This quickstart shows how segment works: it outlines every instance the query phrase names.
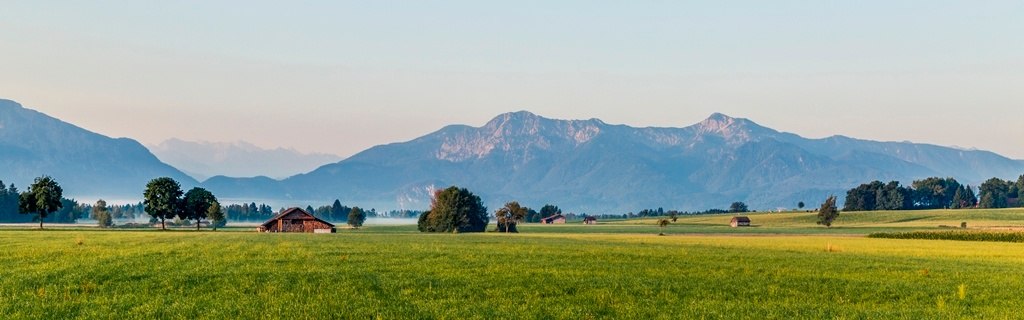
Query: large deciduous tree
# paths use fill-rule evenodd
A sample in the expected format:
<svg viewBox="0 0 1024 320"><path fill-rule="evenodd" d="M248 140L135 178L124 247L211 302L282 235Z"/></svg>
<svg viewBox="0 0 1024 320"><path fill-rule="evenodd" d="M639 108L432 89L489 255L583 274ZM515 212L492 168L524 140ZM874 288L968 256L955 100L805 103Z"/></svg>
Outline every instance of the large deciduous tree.
<svg viewBox="0 0 1024 320"><path fill-rule="evenodd" d="M181 201L182 191L178 182L171 178L167 177L162 177L151 180L147 185L143 195L145 208L146 212L151 216L161 221L161 230L166 230L166 219L173 219L182 208Z"/></svg>
<svg viewBox="0 0 1024 320"><path fill-rule="evenodd" d="M419 230L423 232L484 232L489 219L486 208L479 197L466 189L453 186L446 189L437 191L432 200L431 209L420 218Z"/></svg>
<svg viewBox="0 0 1024 320"><path fill-rule="evenodd" d="M206 189L195 187L185 193L182 203L182 210L179 210L178 217L184 220L195 220L196 224L196 230L200 230L200 224L201 220L207 218L210 207L218 202L216 197Z"/></svg>
<svg viewBox="0 0 1024 320"><path fill-rule="evenodd" d="M43 176L35 179L28 190L19 195L19 212L23 214L36 214L39 221L39 228L43 230L43 220L50 214L59 210L63 207L62 196L63 190L55 180L48 176Z"/></svg>
<svg viewBox="0 0 1024 320"><path fill-rule="evenodd" d="M957 189L962 185L953 178L945 178L931 177L921 180L917 180L912 183L914 191L914 203L917 208L922 209L931 209L948 208L952 206L953 198Z"/></svg>
<svg viewBox="0 0 1024 320"><path fill-rule="evenodd" d="M529 208L521 206L518 202L514 201L507 203L501 208L496 211L495 215L497 222L497 229L506 233L513 232L518 232L517 228L517 224L525 219L530 210Z"/></svg>
<svg viewBox="0 0 1024 320"><path fill-rule="evenodd" d="M839 212L836 206L836 197L831 194L821 206L818 212L818 219L817 224L826 226L830 228L833 222L839 214Z"/></svg>

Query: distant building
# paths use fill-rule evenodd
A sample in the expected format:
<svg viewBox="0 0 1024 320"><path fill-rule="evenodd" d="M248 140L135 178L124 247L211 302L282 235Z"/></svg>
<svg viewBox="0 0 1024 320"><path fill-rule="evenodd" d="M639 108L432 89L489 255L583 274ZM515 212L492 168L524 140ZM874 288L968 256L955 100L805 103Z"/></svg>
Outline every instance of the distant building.
<svg viewBox="0 0 1024 320"><path fill-rule="evenodd" d="M597 218L593 216L586 216L583 221L584 224L588 224L588 225L597 223Z"/></svg>
<svg viewBox="0 0 1024 320"><path fill-rule="evenodd" d="M257 227L257 232L294 232L317 233L334 233L336 230L334 225L316 217L309 213L299 208L290 208L280 213Z"/></svg>
<svg viewBox="0 0 1024 320"><path fill-rule="evenodd" d="M730 223L730 226L735 228L736 227L749 227L751 222L751 221L748 217L744 216L736 216L738 217L733 217Z"/></svg>
<svg viewBox="0 0 1024 320"><path fill-rule="evenodd" d="M564 224L566 221L565 216L561 214L555 214L555 215L540 219L540 223L543 224Z"/></svg>

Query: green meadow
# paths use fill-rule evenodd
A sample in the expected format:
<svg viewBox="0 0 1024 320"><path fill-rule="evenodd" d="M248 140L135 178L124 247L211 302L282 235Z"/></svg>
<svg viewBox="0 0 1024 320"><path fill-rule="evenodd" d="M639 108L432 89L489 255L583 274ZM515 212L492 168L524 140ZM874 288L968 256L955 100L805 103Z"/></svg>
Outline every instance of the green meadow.
<svg viewBox="0 0 1024 320"><path fill-rule="evenodd" d="M211 231L96 230L89 228L58 228L42 231L13 228L0 229L0 314L6 319L39 318L151 319L256 318L384 319L405 318L479 319L512 318L577 319L619 318L652 319L704 318L713 319L891 318L912 319L959 318L998 319L1022 318L1018 308L1024 304L1024 243L866 238L872 232L939 231L966 221L973 230L1010 230L1024 226L1024 210L968 210L842 213L832 229L816 226L813 213L750 214L754 227L729 229L727 215L684 217L665 229L666 236L659 236L655 220L602 221L599 225L522 225L520 234L420 234L411 226L373 226L331 234L259 234L245 228Z"/></svg>

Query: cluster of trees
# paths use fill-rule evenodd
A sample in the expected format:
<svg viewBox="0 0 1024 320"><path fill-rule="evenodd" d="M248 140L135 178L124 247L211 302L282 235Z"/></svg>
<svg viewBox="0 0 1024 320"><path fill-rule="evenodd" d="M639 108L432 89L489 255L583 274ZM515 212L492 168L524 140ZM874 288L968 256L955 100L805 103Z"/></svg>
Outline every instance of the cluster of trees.
<svg viewBox="0 0 1024 320"><path fill-rule="evenodd" d="M81 212L86 213L83 215L91 219L99 221L103 219L110 219L110 224L100 222L100 226L111 226L115 220L132 220L138 217L145 216L145 208L142 202L134 204L112 205L101 199L92 205L84 204L79 204L82 208Z"/></svg>
<svg viewBox="0 0 1024 320"><path fill-rule="evenodd" d="M343 222L348 222L350 217L355 213L362 216L364 221L368 217L377 217L378 215L375 209L365 210L355 207L349 207L341 204L340 200L337 199L330 205L321 206L315 209L311 206L307 206L305 210L317 217L328 221Z"/></svg>
<svg viewBox="0 0 1024 320"><path fill-rule="evenodd" d="M384 212L383 216L391 218L418 218L424 211L412 210L392 210L390 211Z"/></svg>
<svg viewBox="0 0 1024 320"><path fill-rule="evenodd" d="M228 205L223 207L225 214L227 220L234 221L261 222L269 219L275 215L275 212L271 206L264 204L257 205L254 201L253 203L234 204Z"/></svg>
<svg viewBox="0 0 1024 320"><path fill-rule="evenodd" d="M135 204L111 205L107 206L112 219L117 220L127 219L129 220L134 219L138 217L146 216L144 203L140 202ZM91 212L91 207L89 211Z"/></svg>
<svg viewBox="0 0 1024 320"><path fill-rule="evenodd" d="M899 182L895 181L885 184L879 181L874 181L849 190L845 200L844 211L896 210L900 210L912 208L913 201L911 196L913 192L911 189L900 186Z"/></svg>
<svg viewBox="0 0 1024 320"><path fill-rule="evenodd" d="M1017 199L1024 195L1024 174L1016 181L1005 181L994 177L983 183L976 195L973 187L959 183L956 179L932 177L926 179L914 181L910 187L903 187L896 180L885 184L878 180L863 184L848 191L843 211L897 210L936 209L946 208L951 209L974 208L1005 208L1017 203Z"/></svg>
<svg viewBox="0 0 1024 320"><path fill-rule="evenodd" d="M527 209L527 213L524 221L531 223L539 223L541 219L553 216L559 214L563 213L561 209L557 206L550 204L546 204L538 211L528 208Z"/></svg>
<svg viewBox="0 0 1024 320"><path fill-rule="evenodd" d="M489 220L487 210L480 198L465 188L460 188L453 186L446 189L436 191L431 203L431 208L420 216L418 223L418 229L422 232L484 232Z"/></svg>
<svg viewBox="0 0 1024 320"><path fill-rule="evenodd" d="M103 228L109 227L113 225L113 221L111 212L107 206L107 204L104 200L100 199L96 203L90 210L90 217L96 220L99 226Z"/></svg>
<svg viewBox="0 0 1024 320"><path fill-rule="evenodd" d="M210 218L215 231L217 225L223 225L226 221L226 217L222 208L214 195L205 189L196 187L183 194L179 183L170 177L162 177L151 180L147 185L143 195L146 212L151 216L161 222L161 228L166 230L166 219L177 217L183 220L195 220L197 231L200 227L200 222L204 219Z"/></svg>
<svg viewBox="0 0 1024 320"><path fill-rule="evenodd" d="M1024 205L1020 201L1024 196L1024 175L1020 175L1016 181L1004 180L997 178L992 178L982 183L979 189L979 207L984 208L1004 208L1014 206L1019 206Z"/></svg>

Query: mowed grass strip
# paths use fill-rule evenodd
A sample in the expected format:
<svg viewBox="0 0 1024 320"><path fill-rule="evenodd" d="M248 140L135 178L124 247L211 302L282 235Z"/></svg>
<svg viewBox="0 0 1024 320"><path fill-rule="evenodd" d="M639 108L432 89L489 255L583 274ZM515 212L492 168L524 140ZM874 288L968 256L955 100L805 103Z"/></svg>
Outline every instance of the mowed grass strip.
<svg viewBox="0 0 1024 320"><path fill-rule="evenodd" d="M454 319L528 318L732 318L1013 318L1024 299L1019 290L1024 284L1024 244L797 236L777 237L717 237L592 234L453 234L347 233L333 235L190 232L1 231L0 246L0 313L6 318L166 318L173 319L216 318L431 318Z"/></svg>

